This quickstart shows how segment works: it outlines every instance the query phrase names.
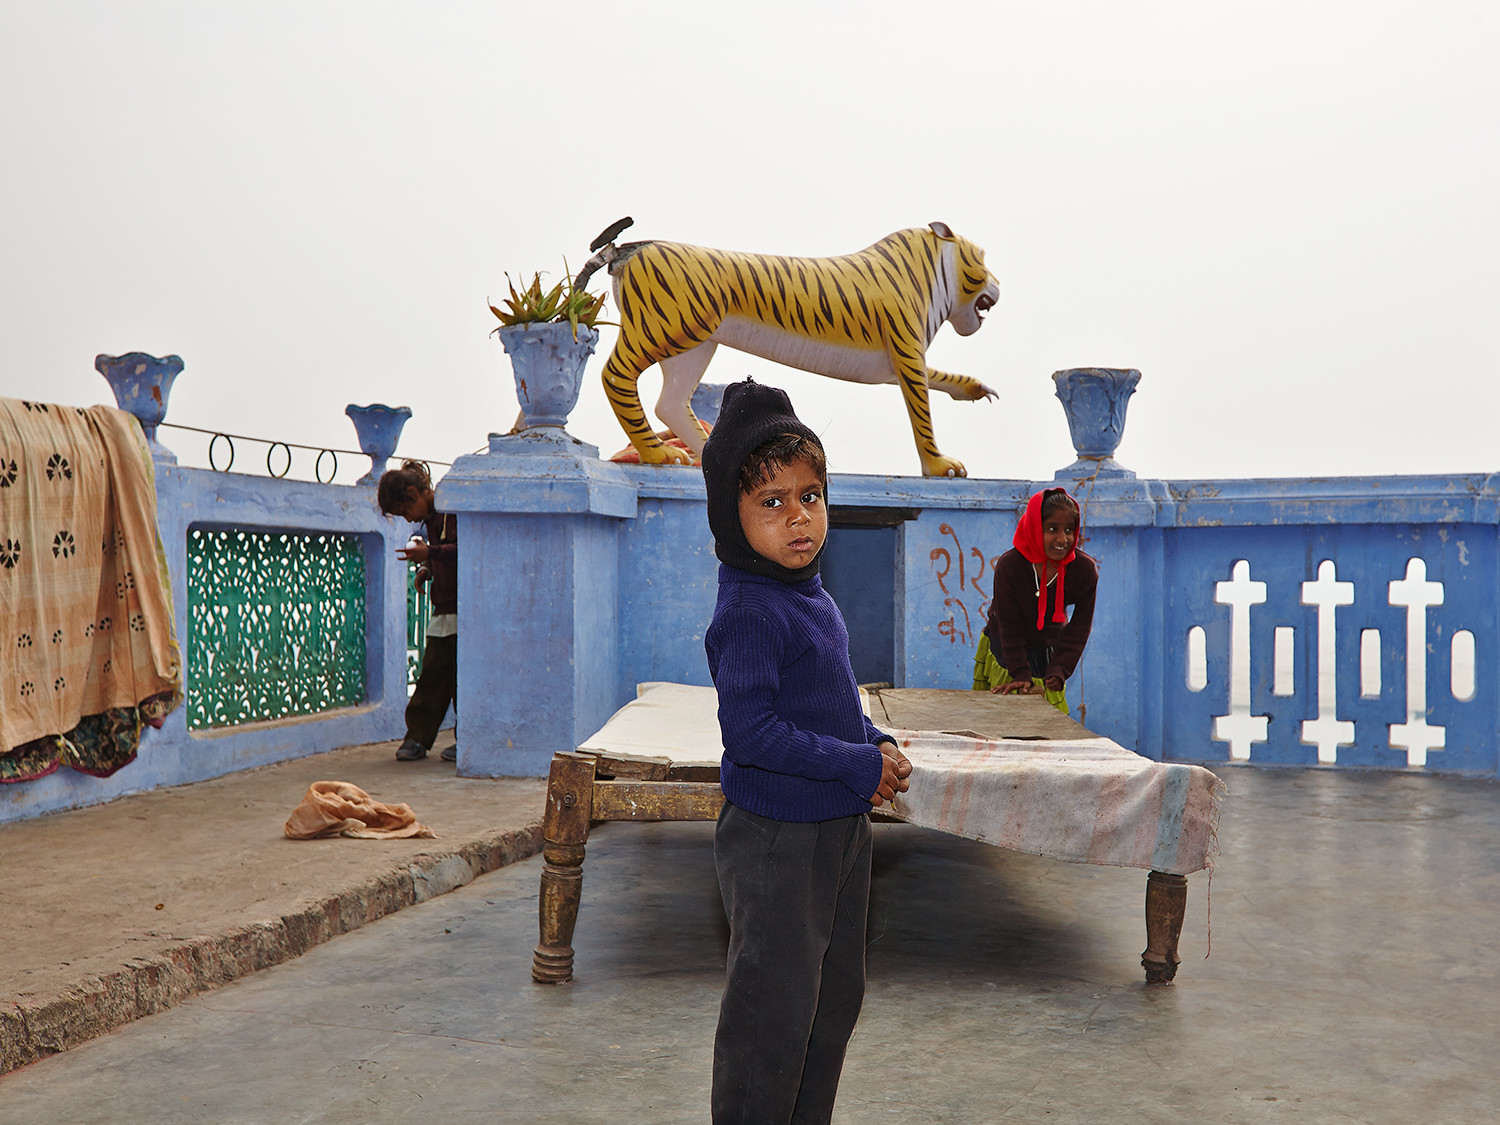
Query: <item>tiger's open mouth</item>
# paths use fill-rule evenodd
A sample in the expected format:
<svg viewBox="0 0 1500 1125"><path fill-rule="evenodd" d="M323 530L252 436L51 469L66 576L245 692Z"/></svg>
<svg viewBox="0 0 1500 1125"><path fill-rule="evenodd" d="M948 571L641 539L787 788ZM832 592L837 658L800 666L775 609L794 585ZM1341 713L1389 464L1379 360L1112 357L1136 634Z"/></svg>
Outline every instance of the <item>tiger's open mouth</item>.
<svg viewBox="0 0 1500 1125"><path fill-rule="evenodd" d="M976 300L974 306L978 319L982 322L984 318L984 314L996 304L996 299L988 293L983 293Z"/></svg>

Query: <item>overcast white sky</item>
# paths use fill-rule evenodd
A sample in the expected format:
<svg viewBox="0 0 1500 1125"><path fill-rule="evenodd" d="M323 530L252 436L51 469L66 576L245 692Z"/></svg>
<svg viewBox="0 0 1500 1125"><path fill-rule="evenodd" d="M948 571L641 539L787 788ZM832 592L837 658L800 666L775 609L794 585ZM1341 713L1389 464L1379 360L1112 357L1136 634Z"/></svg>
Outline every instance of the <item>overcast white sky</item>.
<svg viewBox="0 0 1500 1125"><path fill-rule="evenodd" d="M757 3L128 3L0 2L0 394L80 404L112 400L92 357L137 350L184 357L168 420L314 444L354 447L347 402L410 405L402 453L444 459L472 450L515 418L515 387L484 299L502 295L505 275L581 265L592 237L619 215L636 217L628 238L660 238L740 250L810 255L852 252L897 229L941 219L985 248L1003 296L977 336L941 332L929 361L995 385L998 403L936 402L938 443L977 476L1045 477L1074 458L1049 374L1069 366L1135 366L1144 372L1118 459L1145 477L1281 476L1495 470L1500 338L1500 17L1483 2L1297 2ZM920 471L897 389L838 383L719 350L706 379L723 383L750 373L785 387L842 472ZM610 452L626 444L597 383L614 331L606 328L569 430ZM204 463L193 436L162 431L186 463ZM641 384L649 405L660 381L654 370Z"/></svg>

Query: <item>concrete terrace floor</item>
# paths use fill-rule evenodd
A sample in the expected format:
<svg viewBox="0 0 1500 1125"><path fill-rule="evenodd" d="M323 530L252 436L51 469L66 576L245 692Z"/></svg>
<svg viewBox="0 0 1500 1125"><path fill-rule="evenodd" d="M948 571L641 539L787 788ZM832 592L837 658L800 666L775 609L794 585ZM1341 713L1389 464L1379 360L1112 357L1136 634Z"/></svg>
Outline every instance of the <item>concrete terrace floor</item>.
<svg viewBox="0 0 1500 1125"><path fill-rule="evenodd" d="M1212 881L1212 956L1208 958L1209 879L1192 875L1178 982L1147 988L1139 968L1145 872L1057 863L903 826L877 826L866 1007L850 1047L835 1122L1233 1122L1491 1123L1500 1115L1500 1070L1493 1063L1500 999L1495 984L1500 943L1500 785L1430 776L1224 767L1223 855ZM606 825L590 839L573 985L542 987L528 980L540 858L521 861L273 967L0 1078L0 1119L12 1125L66 1122L528 1122L706 1122L710 1058L726 936L712 864L711 824Z"/></svg>

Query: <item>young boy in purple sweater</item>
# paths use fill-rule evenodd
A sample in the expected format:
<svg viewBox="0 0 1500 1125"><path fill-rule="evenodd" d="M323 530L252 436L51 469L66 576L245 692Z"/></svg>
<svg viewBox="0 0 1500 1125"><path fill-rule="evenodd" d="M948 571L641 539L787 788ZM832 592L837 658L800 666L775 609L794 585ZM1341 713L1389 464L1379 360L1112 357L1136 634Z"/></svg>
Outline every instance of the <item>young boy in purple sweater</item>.
<svg viewBox="0 0 1500 1125"><path fill-rule="evenodd" d="M723 746L721 781L726 800L716 828L715 859L730 932L726 984L715 1043L711 1108L715 1125L776 1125L830 1121L846 1047L862 1005L872 836L867 812L906 788L910 766L891 738L873 726L861 710L844 621L817 574L828 527L825 457L819 438L796 418L785 392L749 380L726 388L719 418L702 453L708 512L720 566L718 603L705 639L709 668L717 689Z"/></svg>

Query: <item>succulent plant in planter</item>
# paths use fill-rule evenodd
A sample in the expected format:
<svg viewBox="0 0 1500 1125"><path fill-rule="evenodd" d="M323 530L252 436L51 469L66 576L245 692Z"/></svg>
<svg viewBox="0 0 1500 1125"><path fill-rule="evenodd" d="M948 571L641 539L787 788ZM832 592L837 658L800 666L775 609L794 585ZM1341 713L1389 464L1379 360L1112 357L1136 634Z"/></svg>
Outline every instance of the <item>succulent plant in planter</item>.
<svg viewBox="0 0 1500 1125"><path fill-rule="evenodd" d="M576 286L564 260L564 279L547 291L543 291L540 272L535 274L531 285L519 291L506 275L510 291L505 311L490 303L491 312L501 321L501 328L524 324L569 322L576 340L578 325L592 327L599 323L613 323L599 320L606 298L605 294L590 294L583 288Z"/></svg>
<svg viewBox="0 0 1500 1125"><path fill-rule="evenodd" d="M548 290L543 289L540 273L534 275L532 283L518 291L507 275L510 294L503 309L488 305L501 324L494 331L511 357L521 415L514 432L536 426L563 427L580 394L582 373L588 357L593 353L599 336L595 325L612 323L600 319L606 295L590 293L575 284L565 262L564 279Z"/></svg>

